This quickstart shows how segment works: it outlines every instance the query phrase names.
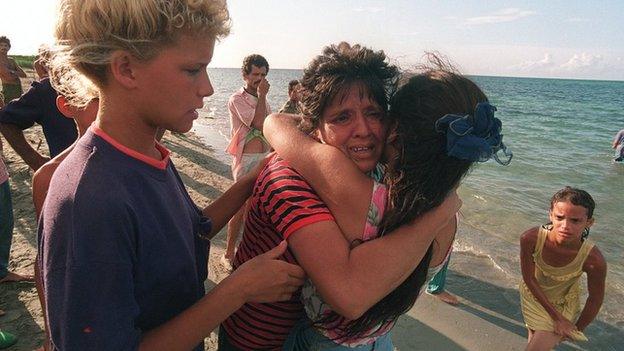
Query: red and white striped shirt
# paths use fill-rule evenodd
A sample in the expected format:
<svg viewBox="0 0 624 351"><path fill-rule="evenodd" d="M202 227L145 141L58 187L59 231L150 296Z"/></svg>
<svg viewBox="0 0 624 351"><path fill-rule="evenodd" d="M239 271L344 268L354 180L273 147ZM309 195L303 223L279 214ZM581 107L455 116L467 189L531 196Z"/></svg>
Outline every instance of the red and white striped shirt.
<svg viewBox="0 0 624 351"><path fill-rule="evenodd" d="M246 217L244 234L233 263L235 269L245 262L256 256L266 252L275 247L292 233L308 225L318 222L335 220L327 207L304 179L281 158L274 156L260 174L254 187L249 210ZM247 303L225 321L221 327L225 329L229 340L233 345L243 350L280 350L291 329L304 315L299 289L290 300L276 303ZM287 263L298 263L289 248L282 257Z"/></svg>

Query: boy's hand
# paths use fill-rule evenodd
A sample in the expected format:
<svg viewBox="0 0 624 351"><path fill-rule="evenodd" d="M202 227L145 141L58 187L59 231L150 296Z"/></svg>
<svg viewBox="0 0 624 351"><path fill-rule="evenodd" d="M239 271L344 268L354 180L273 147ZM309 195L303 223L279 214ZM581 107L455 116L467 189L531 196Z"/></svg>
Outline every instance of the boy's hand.
<svg viewBox="0 0 624 351"><path fill-rule="evenodd" d="M279 260L279 258L286 251L287 247L286 241L282 241L279 245L271 250L248 261L231 274L239 278L244 300L248 302L264 303L288 300L292 295L304 282L305 274L301 267Z"/></svg>

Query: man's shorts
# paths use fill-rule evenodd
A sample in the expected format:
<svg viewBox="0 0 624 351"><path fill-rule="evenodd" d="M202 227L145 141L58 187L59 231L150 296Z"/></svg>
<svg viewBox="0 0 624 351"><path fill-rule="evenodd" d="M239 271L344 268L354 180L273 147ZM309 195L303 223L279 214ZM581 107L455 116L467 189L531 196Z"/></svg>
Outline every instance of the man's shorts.
<svg viewBox="0 0 624 351"><path fill-rule="evenodd" d="M256 153L242 154L241 162L240 166L235 174L233 174L234 177L234 181L236 181L254 169L255 166L267 156L269 152L262 153Z"/></svg>

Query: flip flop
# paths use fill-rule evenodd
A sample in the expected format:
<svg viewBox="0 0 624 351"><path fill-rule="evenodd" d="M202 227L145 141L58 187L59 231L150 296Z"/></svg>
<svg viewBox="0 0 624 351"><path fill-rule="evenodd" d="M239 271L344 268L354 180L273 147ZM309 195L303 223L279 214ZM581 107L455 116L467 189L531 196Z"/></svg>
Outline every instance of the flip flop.
<svg viewBox="0 0 624 351"><path fill-rule="evenodd" d="M6 332L0 330L0 349L8 348L9 347L13 345L17 342L17 337L14 335L10 333Z"/></svg>

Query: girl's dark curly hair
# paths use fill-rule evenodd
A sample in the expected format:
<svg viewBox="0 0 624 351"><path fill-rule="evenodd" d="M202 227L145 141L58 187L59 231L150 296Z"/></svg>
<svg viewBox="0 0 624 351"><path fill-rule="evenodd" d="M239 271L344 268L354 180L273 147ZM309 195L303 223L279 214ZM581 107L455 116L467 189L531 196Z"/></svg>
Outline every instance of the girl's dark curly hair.
<svg viewBox="0 0 624 351"><path fill-rule="evenodd" d="M554 207L555 203L559 202L568 201L575 205L584 207L587 211L587 217L592 219L595 206L595 202L592 197L589 193L581 189L580 189L567 186L560 190L552 196L550 204L550 210L552 211Z"/></svg>
<svg viewBox="0 0 624 351"><path fill-rule="evenodd" d="M376 101L383 110L387 111L389 99L396 90L399 74L398 67L388 64L384 51L375 51L359 45L351 45L345 42L337 44L325 47L321 55L315 57L304 71L304 75L300 82L302 86L302 111L305 116L300 129L310 132L318 127L323 112L336 96L344 93L354 84L359 84L367 90L362 92L369 95L372 100Z"/></svg>
<svg viewBox="0 0 624 351"><path fill-rule="evenodd" d="M448 195L468 172L473 162L459 159L446 155L446 135L436 132L435 125L437 120L447 114L473 114L477 103L486 102L487 98L478 86L469 79L459 74L435 55L429 57L433 67L422 67L420 73L407 78L390 101L390 117L396 124L394 146L397 151L396 158L390 161L385 181L388 186L389 194L388 206L381 225L381 233L387 233L411 221L442 203ZM408 311L414 304L426 279L432 252L431 245L424 258L411 274L402 284L367 311L364 315L348 324L341 334L343 338L362 337L368 330L388 321L392 321Z"/></svg>

